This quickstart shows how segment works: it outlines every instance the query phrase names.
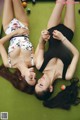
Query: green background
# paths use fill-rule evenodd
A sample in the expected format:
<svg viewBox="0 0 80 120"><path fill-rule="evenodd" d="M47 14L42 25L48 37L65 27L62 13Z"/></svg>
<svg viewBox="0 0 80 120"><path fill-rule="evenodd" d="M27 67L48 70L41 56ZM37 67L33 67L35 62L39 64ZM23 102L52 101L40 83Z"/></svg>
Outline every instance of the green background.
<svg viewBox="0 0 80 120"><path fill-rule="evenodd" d="M1 77L0 78L0 112L8 112L9 116L9 120L80 120L80 105L76 106L72 106L70 110L68 111L60 109L50 109L43 107L42 102L36 99L35 96L26 94L19 91L14 88L11 83L10 83L6 80ZM35 49L37 46L41 30L46 28L47 23L53 8L55 4L52 2L45 2L47 3L41 2L43 3L39 2L35 5L32 5L32 3L28 3L28 5L27 7L31 9L31 13L32 14L28 15L30 23L30 27L29 25L30 31L30 38L32 43L33 43ZM78 10L80 9L80 4L76 4L76 10L75 8L76 16L76 30L75 35L73 41L73 43L78 49L80 52L80 14L78 14ZM58 81L57 85L55 86L54 95L60 90L61 83L62 84L68 84L67 81ZM80 60L79 62L74 76L79 77L80 80ZM40 73L36 72L38 73L38 77L40 77ZM63 15L64 17L64 13L63 11ZM0 21L1 23L1 19L0 17Z"/></svg>

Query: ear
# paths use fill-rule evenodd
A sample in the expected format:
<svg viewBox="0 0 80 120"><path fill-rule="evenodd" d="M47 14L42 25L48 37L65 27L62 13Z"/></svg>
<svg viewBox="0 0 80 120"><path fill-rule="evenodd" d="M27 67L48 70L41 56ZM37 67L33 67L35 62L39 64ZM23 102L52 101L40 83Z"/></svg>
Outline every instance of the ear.
<svg viewBox="0 0 80 120"><path fill-rule="evenodd" d="M52 91L53 93L53 86L51 84L49 88L51 93Z"/></svg>

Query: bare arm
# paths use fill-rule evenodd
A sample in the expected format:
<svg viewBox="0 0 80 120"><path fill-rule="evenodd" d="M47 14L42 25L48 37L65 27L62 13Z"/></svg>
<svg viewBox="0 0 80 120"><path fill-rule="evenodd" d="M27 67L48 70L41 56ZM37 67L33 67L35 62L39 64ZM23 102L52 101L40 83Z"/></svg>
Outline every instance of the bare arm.
<svg viewBox="0 0 80 120"><path fill-rule="evenodd" d="M78 61L79 57L79 53L77 49L76 50L75 46L74 46L67 40L68 39L64 37L62 40L63 44L69 48L73 54L73 58L72 61L67 70L65 78L68 80L70 80L73 76L76 69L76 68Z"/></svg>
<svg viewBox="0 0 80 120"><path fill-rule="evenodd" d="M61 40L64 45L72 52L73 56L73 57L72 61L67 70L65 78L68 80L70 80L73 76L76 69L76 68L78 61L79 57L79 53L75 46L70 42L69 43L69 39L68 41L67 38L63 36L64 35L60 32L56 30L53 32L53 37L59 40Z"/></svg>
<svg viewBox="0 0 80 120"><path fill-rule="evenodd" d="M0 41L3 45L6 41L10 40L10 38L16 35L24 35L28 34L28 30L24 28L20 28L16 30L7 35L2 38L1 39Z"/></svg>
<svg viewBox="0 0 80 120"><path fill-rule="evenodd" d="M20 28L16 30L7 35L0 39L0 52L3 62L6 67L9 67L8 60L8 55L5 48L3 44L9 40L10 40L10 38L16 35L23 35L27 34L27 29L21 28Z"/></svg>
<svg viewBox="0 0 80 120"><path fill-rule="evenodd" d="M12 32L9 34L0 39L0 52L3 62L3 63L5 67L9 67L8 60L8 55L5 48L3 44L9 40L10 40L11 37L17 34L17 31L13 31L15 32Z"/></svg>
<svg viewBox="0 0 80 120"><path fill-rule="evenodd" d="M40 37L39 42L36 49L35 54L35 60L36 68L39 69L40 68L44 58L43 58L45 47L45 41L42 40L42 37Z"/></svg>
<svg viewBox="0 0 80 120"><path fill-rule="evenodd" d="M10 38L17 34L17 31L13 31L15 32L12 32L9 34L0 39L0 43L4 44L5 42L10 40Z"/></svg>
<svg viewBox="0 0 80 120"><path fill-rule="evenodd" d="M5 48L1 42L0 43L0 52L3 62L4 66L7 67L9 66L8 61L8 56Z"/></svg>
<svg viewBox="0 0 80 120"><path fill-rule="evenodd" d="M35 60L36 68L39 69L40 69L41 66L43 62L44 59L43 55L44 57L45 44L46 42L49 38L50 37L48 31L47 30L43 30L41 33L41 34L38 45L37 46L35 53Z"/></svg>

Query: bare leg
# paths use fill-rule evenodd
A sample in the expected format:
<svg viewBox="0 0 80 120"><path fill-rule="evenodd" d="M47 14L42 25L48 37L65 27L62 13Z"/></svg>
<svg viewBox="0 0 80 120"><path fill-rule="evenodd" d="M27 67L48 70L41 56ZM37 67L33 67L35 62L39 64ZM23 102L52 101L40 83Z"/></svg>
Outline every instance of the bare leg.
<svg viewBox="0 0 80 120"><path fill-rule="evenodd" d="M8 25L10 22L14 17L13 8L12 4L12 0L4 0L4 4L3 17L3 24L4 32L8 26Z"/></svg>
<svg viewBox="0 0 80 120"><path fill-rule="evenodd" d="M22 5L21 0L12 0L13 2L14 11L15 17L25 25L28 26L28 21L27 16Z"/></svg>
<svg viewBox="0 0 80 120"><path fill-rule="evenodd" d="M67 0L66 7L66 14L64 20L64 25L71 29L73 32L75 29L75 5L74 0Z"/></svg>
<svg viewBox="0 0 80 120"><path fill-rule="evenodd" d="M4 0L0 0L0 18L2 16L2 12L3 8Z"/></svg>
<svg viewBox="0 0 80 120"><path fill-rule="evenodd" d="M47 27L48 29L57 25L61 22L61 16L62 12L65 2L65 0L57 0L56 3L55 8L53 10L49 20L48 23Z"/></svg>

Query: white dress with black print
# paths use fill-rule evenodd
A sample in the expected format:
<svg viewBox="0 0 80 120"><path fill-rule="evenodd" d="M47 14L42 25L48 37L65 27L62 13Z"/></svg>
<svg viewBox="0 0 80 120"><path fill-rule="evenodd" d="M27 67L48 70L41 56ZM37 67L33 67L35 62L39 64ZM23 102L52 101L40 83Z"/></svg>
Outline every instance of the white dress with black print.
<svg viewBox="0 0 80 120"><path fill-rule="evenodd" d="M16 46L17 46L25 50L32 50L33 47L31 41L30 43L28 33L27 35L23 36L25 35L16 36L12 37L10 41L10 44L8 49L8 53L12 52ZM24 26L26 25L23 25L20 21L15 18L9 23L9 25L5 33L8 34L9 34L15 30L20 28L24 28L27 29L29 28Z"/></svg>

